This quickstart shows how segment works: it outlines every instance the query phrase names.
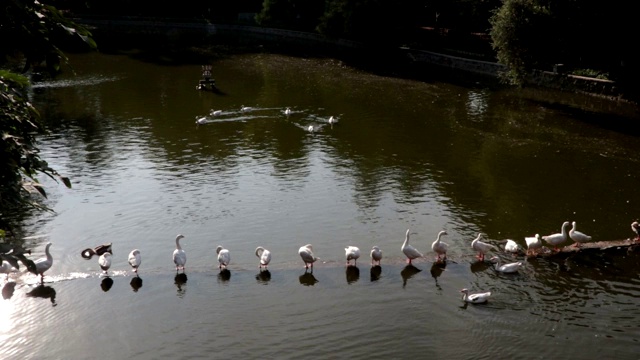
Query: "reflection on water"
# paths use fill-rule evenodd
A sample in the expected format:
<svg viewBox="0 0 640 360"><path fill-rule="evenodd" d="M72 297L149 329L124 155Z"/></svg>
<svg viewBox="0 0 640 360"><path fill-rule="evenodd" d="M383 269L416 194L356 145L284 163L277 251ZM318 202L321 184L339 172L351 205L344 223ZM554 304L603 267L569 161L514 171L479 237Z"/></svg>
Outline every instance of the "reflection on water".
<svg viewBox="0 0 640 360"><path fill-rule="evenodd" d="M474 260L470 265L470 269L472 273L484 272L486 270L493 267L493 265L491 262L487 261Z"/></svg>
<svg viewBox="0 0 640 360"><path fill-rule="evenodd" d="M32 290L26 293L26 296L31 297L37 297L51 300L52 306L58 305L55 300L56 296L56 292L55 289L49 286L41 284L37 286Z"/></svg>
<svg viewBox="0 0 640 360"><path fill-rule="evenodd" d="M271 274L269 270L262 270L256 275L256 279L258 282L266 285L271 279Z"/></svg>
<svg viewBox="0 0 640 360"><path fill-rule="evenodd" d="M438 277L440 277L445 270L446 266L446 261L439 261L433 263L430 270L431 275L434 279L437 286L438 285L439 287L438 281Z"/></svg>
<svg viewBox="0 0 640 360"><path fill-rule="evenodd" d="M348 284L351 284L358 281L360 276L360 271L358 267L354 265L350 265L346 267L346 279Z"/></svg>
<svg viewBox="0 0 640 360"><path fill-rule="evenodd" d="M178 296L181 297L185 295L183 294L187 291L186 290L187 275L183 272L184 273L179 273L175 275L174 279L174 283L176 286L178 290Z"/></svg>
<svg viewBox="0 0 640 360"><path fill-rule="evenodd" d="M299 280L300 284L307 286L312 286L319 282L313 274L313 271L305 271L305 273L299 276Z"/></svg>
<svg viewBox="0 0 640 360"><path fill-rule="evenodd" d="M104 277L100 284L100 288L105 292L109 291L113 285L114 281L111 277Z"/></svg>
<svg viewBox="0 0 640 360"><path fill-rule="evenodd" d="M418 268L411 264L407 264L402 270L400 274L403 280L403 289L406 285L408 280L412 278L413 276L422 271L422 270Z"/></svg>
<svg viewBox="0 0 640 360"><path fill-rule="evenodd" d="M12 281L10 281L5 284L2 289L2 295L4 300L10 299L13 295L15 290L16 282Z"/></svg>
<svg viewBox="0 0 640 360"><path fill-rule="evenodd" d="M379 280L381 276L382 270L381 266L379 265L374 265L376 266L372 266L370 270L370 278L372 282Z"/></svg>
<svg viewBox="0 0 640 360"><path fill-rule="evenodd" d="M136 276L132 278L130 282L130 285L134 292L136 292L142 287L143 283L142 279L138 276Z"/></svg>
<svg viewBox="0 0 640 360"><path fill-rule="evenodd" d="M220 270L220 271L217 278L218 278L218 281L225 282L229 281L231 277L231 273L230 270L229 270L225 268L225 269Z"/></svg>

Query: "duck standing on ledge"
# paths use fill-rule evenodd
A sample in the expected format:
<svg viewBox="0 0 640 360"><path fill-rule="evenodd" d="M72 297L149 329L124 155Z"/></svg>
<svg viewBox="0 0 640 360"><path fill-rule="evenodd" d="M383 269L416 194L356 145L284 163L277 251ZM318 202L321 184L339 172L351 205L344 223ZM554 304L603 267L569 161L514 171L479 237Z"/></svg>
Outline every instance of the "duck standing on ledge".
<svg viewBox="0 0 640 360"><path fill-rule="evenodd" d="M574 245L576 247L580 247L581 244L584 243L591 241L592 237L578 231L576 226L576 222L574 221L573 220L571 229L569 232L569 237L575 242Z"/></svg>
<svg viewBox="0 0 640 360"><path fill-rule="evenodd" d="M631 225L632 232L633 231L636 235L635 241L640 241L640 224L636 221L634 221Z"/></svg>
<svg viewBox="0 0 640 360"><path fill-rule="evenodd" d="M370 256L372 260L371 262L372 266L375 264L380 265L380 263L382 256L382 252L378 246L373 246L370 253Z"/></svg>
<svg viewBox="0 0 640 360"><path fill-rule="evenodd" d="M410 231L409 228L406 232L405 239L401 248L402 251L408 259L408 264L411 265L413 260L417 258L423 257L423 254L419 252L419 251L409 244L409 239Z"/></svg>
<svg viewBox="0 0 640 360"><path fill-rule="evenodd" d="M556 251L559 251L558 246L559 245L569 240L569 236L568 232L571 225L567 220L562 225L561 229L561 233L557 233L545 236L541 238L549 244L549 245L553 246Z"/></svg>
<svg viewBox="0 0 640 360"><path fill-rule="evenodd" d="M446 260L446 255L448 248L448 244L444 242L441 241L441 236L443 235L447 235L446 231L443 230L438 233L437 238L432 244L432 249L437 255L436 261L439 262L443 260Z"/></svg>
<svg viewBox="0 0 640 360"><path fill-rule="evenodd" d="M477 238L472 241L471 245L474 250L478 252L477 258L481 261L484 261L484 257L487 252L493 250L497 250L496 246L481 241L482 237L482 233L479 233L477 237Z"/></svg>

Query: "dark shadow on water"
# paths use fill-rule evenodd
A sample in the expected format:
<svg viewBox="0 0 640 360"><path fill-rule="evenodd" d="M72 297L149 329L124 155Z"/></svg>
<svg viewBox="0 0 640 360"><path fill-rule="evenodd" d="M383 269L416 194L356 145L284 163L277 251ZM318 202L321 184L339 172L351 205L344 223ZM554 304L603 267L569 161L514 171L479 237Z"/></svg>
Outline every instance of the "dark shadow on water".
<svg viewBox="0 0 640 360"><path fill-rule="evenodd" d="M225 282L230 280L231 276L231 272L227 269L223 269L219 272L218 276L218 280L221 281Z"/></svg>
<svg viewBox="0 0 640 360"><path fill-rule="evenodd" d="M56 293L55 289L49 286L43 285L41 284L36 287L25 295L28 297L37 297L46 299L50 299L51 302L53 306L57 305L55 301Z"/></svg>
<svg viewBox="0 0 640 360"><path fill-rule="evenodd" d="M16 282L15 282L12 281L5 284L2 289L2 295L4 300L10 299L13 295L15 290Z"/></svg>
<svg viewBox="0 0 640 360"><path fill-rule="evenodd" d="M311 286L315 285L318 281L314 276L312 271L305 271L305 273L301 275L300 276L299 278L300 284L307 286Z"/></svg>
<svg viewBox="0 0 640 360"><path fill-rule="evenodd" d="M178 290L178 295L181 296L185 294L183 293L187 290L182 288L186 283L187 281L187 277L185 273L179 273L175 275L174 279L174 283L176 286Z"/></svg>
<svg viewBox="0 0 640 360"><path fill-rule="evenodd" d="M271 274L269 270L263 270L265 271L261 271L256 275L256 279L259 283L266 284L271 280Z"/></svg>
<svg viewBox="0 0 640 360"><path fill-rule="evenodd" d="M134 292L136 292L142 287L143 283L142 279L138 276L134 277L133 277L130 283L130 285Z"/></svg>
<svg viewBox="0 0 640 360"><path fill-rule="evenodd" d="M492 265L491 263L486 261L479 261L479 260L474 262L470 264L470 269L472 273L481 272L486 270L493 266Z"/></svg>
<svg viewBox="0 0 640 360"><path fill-rule="evenodd" d="M346 279L348 284L351 284L358 281L360 276L360 271L358 267L354 265L348 265L346 269Z"/></svg>
<svg viewBox="0 0 640 360"><path fill-rule="evenodd" d="M438 277L440 277L445 270L446 266L446 261L441 261L439 262L434 262L431 267L430 272L435 281L437 286L439 286L438 281Z"/></svg>
<svg viewBox="0 0 640 360"><path fill-rule="evenodd" d="M380 265L374 265L376 266L372 266L370 270L370 277L372 282L379 280L381 276L382 269Z"/></svg>
<svg viewBox="0 0 640 360"><path fill-rule="evenodd" d="M417 268L413 264L409 264L404 268L403 269L400 274L401 274L403 281L403 289L406 285L408 280L418 273L423 270Z"/></svg>
<svg viewBox="0 0 640 360"><path fill-rule="evenodd" d="M100 286L103 291L106 292L110 290L113 285L114 282L112 278L110 277L105 277L101 282Z"/></svg>

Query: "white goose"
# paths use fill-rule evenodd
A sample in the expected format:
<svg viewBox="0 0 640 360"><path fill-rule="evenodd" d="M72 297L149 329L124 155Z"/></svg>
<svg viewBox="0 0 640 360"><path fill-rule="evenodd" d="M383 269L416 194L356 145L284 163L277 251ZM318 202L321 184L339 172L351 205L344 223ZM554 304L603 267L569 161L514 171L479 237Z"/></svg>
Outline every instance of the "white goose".
<svg viewBox="0 0 640 360"><path fill-rule="evenodd" d="M266 249L261 246L260 246L256 248L255 252L256 256L260 259L259 261L259 265L260 269L261 269L263 265L266 269L271 260L271 255L270 251Z"/></svg>
<svg viewBox="0 0 640 360"><path fill-rule="evenodd" d="M241 107L241 111L244 112L251 111L252 109L251 107L247 107L243 105Z"/></svg>
<svg viewBox="0 0 640 360"><path fill-rule="evenodd" d="M8 279L9 275L11 272L15 272L17 271L10 263L6 261L2 261L1 265L0 266L0 273L2 273L6 274L6 278Z"/></svg>
<svg viewBox="0 0 640 360"><path fill-rule="evenodd" d="M402 252L406 255L408 259L408 263L411 264L414 259L418 258L423 257L423 254L419 252L419 251L409 244L409 239L410 231L409 228L406 232L405 239L403 243L401 248Z"/></svg>
<svg viewBox="0 0 640 360"><path fill-rule="evenodd" d="M447 243L441 241L441 236L444 235L448 235L446 231L443 230L438 233L437 238L432 244L432 249L437 255L436 261L440 261L441 260L441 256L443 256L445 261L446 259L446 255L448 247Z"/></svg>
<svg viewBox="0 0 640 360"><path fill-rule="evenodd" d="M196 124L201 125L203 125L207 123L208 121L206 117L197 117L196 115Z"/></svg>
<svg viewBox="0 0 640 360"><path fill-rule="evenodd" d="M289 115L292 113L291 109L288 107L287 107L284 112L284 114L288 116Z"/></svg>
<svg viewBox="0 0 640 360"><path fill-rule="evenodd" d="M382 257L382 252L378 246L373 246L370 253L370 256L372 260L371 263L373 266L376 262L378 266L379 265Z"/></svg>
<svg viewBox="0 0 640 360"><path fill-rule="evenodd" d="M569 240L569 236L568 232L571 225L567 220L562 224L561 231L562 232L544 236L541 238L550 245L553 246L556 251L559 251L558 246L559 245Z"/></svg>
<svg viewBox="0 0 640 360"><path fill-rule="evenodd" d="M308 131L312 133L317 130L313 125L309 125L307 129Z"/></svg>
<svg viewBox="0 0 640 360"><path fill-rule="evenodd" d="M520 249L518 245L514 240L508 239L506 240L505 251L513 253L518 253Z"/></svg>
<svg viewBox="0 0 640 360"><path fill-rule="evenodd" d="M51 242L48 242L45 248L45 251L46 257L35 260L34 263L36 267L36 273L41 276L41 282L43 282L44 273L51 268L51 267L53 263L53 258L50 253L49 249L52 244Z"/></svg>
<svg viewBox="0 0 640 360"><path fill-rule="evenodd" d="M470 294L468 289L464 288L459 292L463 293L462 299L466 302L475 304L487 302L489 297L491 296L491 292L478 293Z"/></svg>
<svg viewBox="0 0 640 360"><path fill-rule="evenodd" d="M185 237L181 234L177 234L175 242L176 242L176 248L173 253L173 261L176 266L176 270L177 272L180 268L184 271L184 267L186 263L187 259L186 257L186 253L181 247L179 241L181 239Z"/></svg>
<svg viewBox="0 0 640 360"><path fill-rule="evenodd" d="M516 262L504 264L501 264L501 261L499 257L495 256L490 259L490 260L495 263L495 270L499 272L506 273L516 273L520 268L523 265L522 262Z"/></svg>
<svg viewBox="0 0 640 360"><path fill-rule="evenodd" d="M218 116L222 114L222 110L211 110L210 115L214 116Z"/></svg>
<svg viewBox="0 0 640 360"><path fill-rule="evenodd" d="M350 261L354 259L354 265L356 265L357 261L357 260L360 256L360 249L357 247L353 246L349 246L345 248L345 254L347 262L347 265L350 265Z"/></svg>
<svg viewBox="0 0 640 360"><path fill-rule="evenodd" d="M132 267L134 272L137 273L142 260L141 258L141 254L139 249L134 249L129 253L128 258L128 262L131 266Z"/></svg>
<svg viewBox="0 0 640 360"><path fill-rule="evenodd" d="M224 248L221 246L217 246L216 251L217 255L217 259L219 263L219 269L222 269L223 266L226 269L230 262L230 254L229 250Z"/></svg>
<svg viewBox="0 0 640 360"><path fill-rule="evenodd" d="M484 261L484 257L487 252L493 250L497 250L497 249L494 245L483 242L480 240L483 238L481 233L479 233L477 237L477 238L472 241L471 245L474 250L478 252L477 258L481 260L482 261Z"/></svg>
<svg viewBox="0 0 640 360"><path fill-rule="evenodd" d="M578 247L583 243L585 243L591 241L592 237L585 234L577 230L576 223L577 222L573 221L571 230L569 232L569 237L575 242L574 246Z"/></svg>
<svg viewBox="0 0 640 360"><path fill-rule="evenodd" d="M640 224L636 221L634 221L631 225L632 232L633 231L636 235L636 240L640 239Z"/></svg>
<svg viewBox="0 0 640 360"><path fill-rule="evenodd" d="M333 124L337 122L337 120L332 116L328 119L328 123L332 125Z"/></svg>
<svg viewBox="0 0 640 360"><path fill-rule="evenodd" d="M112 262L112 254L108 252L106 252L99 256L98 262L101 269L103 270L104 274L107 274Z"/></svg>
<svg viewBox="0 0 640 360"><path fill-rule="evenodd" d="M542 240L539 234L535 234L535 236L533 237L525 237L525 241L527 245L527 255L530 255L533 250L534 254L536 251L542 247Z"/></svg>
<svg viewBox="0 0 640 360"><path fill-rule="evenodd" d="M313 268L313 264L318 258L314 256L313 250L311 244L307 244L299 248L299 254L305 264L305 268L309 268L309 263L312 270Z"/></svg>

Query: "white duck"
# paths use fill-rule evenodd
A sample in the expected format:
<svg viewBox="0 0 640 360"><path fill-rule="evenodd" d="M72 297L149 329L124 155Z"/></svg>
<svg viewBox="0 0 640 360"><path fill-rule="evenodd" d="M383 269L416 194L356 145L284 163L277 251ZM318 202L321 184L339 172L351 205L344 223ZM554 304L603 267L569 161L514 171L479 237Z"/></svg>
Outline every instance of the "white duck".
<svg viewBox="0 0 640 360"><path fill-rule="evenodd" d="M267 269L267 267L271 260L271 255L270 251L266 249L261 246L260 246L256 248L255 252L256 256L260 259L259 262L259 266L261 270L263 265Z"/></svg>
<svg viewBox="0 0 640 360"><path fill-rule="evenodd" d="M107 274L112 262L112 254L108 252L106 252L99 256L98 262L101 269L103 270L104 274Z"/></svg>
<svg viewBox="0 0 640 360"><path fill-rule="evenodd" d="M466 302L475 304L487 302L489 297L491 296L491 292L478 293L470 294L468 289L464 288L459 292L463 293L462 299Z"/></svg>
<svg viewBox="0 0 640 360"><path fill-rule="evenodd" d="M288 107L287 107L284 112L284 114L288 116L289 115L292 113L291 109Z"/></svg>
<svg viewBox="0 0 640 360"><path fill-rule="evenodd" d="M356 265L357 261L357 260L360 256L360 249L357 247L353 246L349 246L345 248L345 254L347 262L347 265L350 265L350 261L354 259L354 266Z"/></svg>
<svg viewBox="0 0 640 360"><path fill-rule="evenodd" d="M196 115L196 124L199 125L203 125L207 123L208 121L206 117L197 117Z"/></svg>
<svg viewBox="0 0 640 360"><path fill-rule="evenodd" d="M226 269L230 262L230 254L229 250L224 248L221 246L217 246L216 251L217 255L217 259L219 263L219 269L222 269L222 267L226 267L224 268Z"/></svg>
<svg viewBox="0 0 640 360"><path fill-rule="evenodd" d="M542 240L539 234L535 234L535 236L533 237L525 237L525 241L527 245L527 255L530 255L533 250L534 254L536 250L542 248Z"/></svg>
<svg viewBox="0 0 640 360"><path fill-rule="evenodd" d="M506 240L505 251L513 253L518 253L520 249L518 245L514 240L508 239Z"/></svg>
<svg viewBox="0 0 640 360"><path fill-rule="evenodd" d="M631 225L632 232L633 231L636 235L636 240L640 239L640 224L636 221L634 221Z"/></svg>
<svg viewBox="0 0 640 360"><path fill-rule="evenodd" d="M501 264L501 261L499 257L495 256L490 259L490 260L495 263L495 270L499 272L506 273L515 273L519 270L522 265L522 262L516 262L504 264Z"/></svg>
<svg viewBox="0 0 640 360"><path fill-rule="evenodd" d="M210 115L214 116L218 116L222 114L222 110L211 110Z"/></svg>
<svg viewBox="0 0 640 360"><path fill-rule="evenodd" d="M497 250L497 249L494 245L483 242L480 240L483 238L481 233L479 233L477 237L477 238L472 241L471 245L474 250L478 252L477 258L481 260L482 261L484 261L484 257L487 252L493 250Z"/></svg>
<svg viewBox="0 0 640 360"><path fill-rule="evenodd" d="M448 235L446 231L443 230L438 233L437 238L432 244L432 249L437 255L436 261L440 261L441 260L441 256L443 256L445 261L446 259L446 255L448 247L447 243L441 241L441 236L444 235Z"/></svg>
<svg viewBox="0 0 640 360"><path fill-rule="evenodd" d="M550 245L553 246L556 251L559 251L558 246L559 245L569 240L569 236L568 232L571 225L567 220L562 224L561 231L562 232L544 236L541 238Z"/></svg>
<svg viewBox="0 0 640 360"><path fill-rule="evenodd" d="M310 266L313 270L313 264L318 258L314 256L313 250L311 244L307 244L299 248L299 254L305 264L305 268L308 268L310 263Z"/></svg>
<svg viewBox="0 0 640 360"><path fill-rule="evenodd" d="M376 262L378 266L379 265L382 257L382 252L378 246L373 246L370 253L370 256L372 260L371 263L373 266Z"/></svg>
<svg viewBox="0 0 640 360"><path fill-rule="evenodd" d="M6 261L2 261L1 265L0 266L0 273L2 273L6 274L6 278L8 279L9 275L11 272L15 272L17 271L10 263Z"/></svg>
<svg viewBox="0 0 640 360"><path fill-rule="evenodd" d="M312 133L317 130L313 125L309 125L307 129L308 131Z"/></svg>
<svg viewBox="0 0 640 360"><path fill-rule="evenodd" d="M328 123L332 125L338 121L332 116L328 119Z"/></svg>
<svg viewBox="0 0 640 360"><path fill-rule="evenodd" d="M406 255L408 259L408 263L411 264L412 260L416 259L417 258L423 257L423 254L419 252L419 251L409 244L409 238L410 232L409 228L406 232L405 239L403 243L401 248L402 252Z"/></svg>
<svg viewBox="0 0 640 360"><path fill-rule="evenodd" d="M241 111L244 112L251 111L252 109L251 107L247 107L243 105L241 107Z"/></svg>
<svg viewBox="0 0 640 360"><path fill-rule="evenodd" d="M139 249L134 249L129 253L128 258L128 262L131 266L132 267L134 272L137 273L142 260L141 258L141 254Z"/></svg>
<svg viewBox="0 0 640 360"><path fill-rule="evenodd" d="M181 234L177 234L175 242L176 242L176 248L173 253L173 261L176 266L176 272L180 269L184 270L185 265L187 260L186 256L186 252L181 248L179 241L181 239L185 237Z"/></svg>
<svg viewBox="0 0 640 360"><path fill-rule="evenodd" d="M575 242L574 246L578 247L583 243L585 243L591 241L592 237L585 234L577 230L576 223L577 222L573 221L571 230L569 232L569 237Z"/></svg>
<svg viewBox="0 0 640 360"><path fill-rule="evenodd" d="M53 263L53 258L50 253L49 249L52 244L51 242L48 242L45 248L45 251L46 257L35 260L34 263L36 267L36 273L40 275L41 277L41 282L43 282L44 273L51 268L51 267Z"/></svg>

